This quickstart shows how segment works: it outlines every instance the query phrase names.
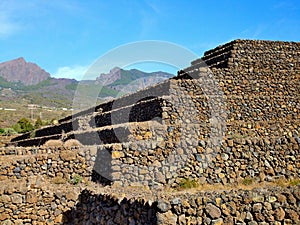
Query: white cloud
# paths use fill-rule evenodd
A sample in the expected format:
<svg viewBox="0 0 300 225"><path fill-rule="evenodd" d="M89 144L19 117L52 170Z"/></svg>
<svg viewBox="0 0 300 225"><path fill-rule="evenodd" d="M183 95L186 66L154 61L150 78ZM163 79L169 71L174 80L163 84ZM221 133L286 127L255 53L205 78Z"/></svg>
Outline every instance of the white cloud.
<svg viewBox="0 0 300 225"><path fill-rule="evenodd" d="M6 18L4 16L0 16L0 37L6 37L11 35L15 33L19 28L19 26L11 21L10 21Z"/></svg>
<svg viewBox="0 0 300 225"><path fill-rule="evenodd" d="M70 66L60 67L53 75L53 77L58 78L68 78L72 79L81 80L84 76L89 67L87 66L81 66L75 65L77 66L73 66L69 67Z"/></svg>

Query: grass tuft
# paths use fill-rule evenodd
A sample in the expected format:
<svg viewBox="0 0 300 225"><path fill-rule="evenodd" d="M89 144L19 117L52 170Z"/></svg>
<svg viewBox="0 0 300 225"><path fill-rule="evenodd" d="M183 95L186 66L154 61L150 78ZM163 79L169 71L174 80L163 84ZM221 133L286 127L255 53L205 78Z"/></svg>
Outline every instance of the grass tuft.
<svg viewBox="0 0 300 225"><path fill-rule="evenodd" d="M81 176L77 174L75 174L72 178L71 183L75 185L76 185L82 182L83 180L82 176Z"/></svg>
<svg viewBox="0 0 300 225"><path fill-rule="evenodd" d="M242 182L243 185L248 186L253 184L254 183L254 179L252 178L251 178L247 177L249 178L244 178Z"/></svg>
<svg viewBox="0 0 300 225"><path fill-rule="evenodd" d="M185 178L181 180L179 184L179 187L182 189L186 189L195 188L199 187L199 184L193 179Z"/></svg>
<svg viewBox="0 0 300 225"><path fill-rule="evenodd" d="M295 186L300 185L300 179L293 179L295 180L290 180L289 182L290 186Z"/></svg>

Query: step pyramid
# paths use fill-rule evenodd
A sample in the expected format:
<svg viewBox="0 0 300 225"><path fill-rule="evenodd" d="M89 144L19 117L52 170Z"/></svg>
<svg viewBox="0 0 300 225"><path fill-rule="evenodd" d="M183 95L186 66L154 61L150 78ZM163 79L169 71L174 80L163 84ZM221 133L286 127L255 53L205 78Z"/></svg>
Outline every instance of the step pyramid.
<svg viewBox="0 0 300 225"><path fill-rule="evenodd" d="M300 72L300 43L294 42L243 40L235 40L205 52L203 57L192 62L190 67L178 71L177 76L140 91L96 106L60 120L58 125L45 127L35 131L34 138L28 133L12 139L12 144L19 146L42 146L47 140L58 139L63 140L76 139L86 146L97 146L98 150L94 168L96 176L101 180L106 179L120 185L139 184L151 186L168 184L175 185L183 178L196 180L202 183L234 183L241 179L251 179L270 180L274 177L299 177L300 165L299 149L300 145Z"/></svg>

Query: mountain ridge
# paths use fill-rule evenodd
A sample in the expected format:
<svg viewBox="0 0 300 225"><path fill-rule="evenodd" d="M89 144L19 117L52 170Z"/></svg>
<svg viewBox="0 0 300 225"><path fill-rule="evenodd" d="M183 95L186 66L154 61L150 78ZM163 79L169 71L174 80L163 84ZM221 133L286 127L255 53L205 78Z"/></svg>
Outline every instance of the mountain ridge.
<svg viewBox="0 0 300 225"><path fill-rule="evenodd" d="M50 73L47 72L36 64L31 62L26 62L24 58L23 57L19 57L19 58L4 62L0 63L0 76L7 80L9 82L20 82L25 85L35 85L51 77Z"/></svg>
<svg viewBox="0 0 300 225"><path fill-rule="evenodd" d="M7 101L13 98L22 100L23 99L28 100L30 104L36 104L43 105L47 104L52 107L62 107L71 108L72 106L74 95L79 84L85 88L87 92L91 90L95 91L100 90L99 95L99 101L105 101L114 97L133 92L144 88L148 86L169 78L175 75L160 71L147 73L136 69L127 70L116 67L112 68L109 73L102 73L94 80L84 81L78 81L74 79L64 78L54 78L47 72L34 63L26 62L24 58L22 57L16 59L0 63L0 101ZM10 92L10 96L6 94Z"/></svg>

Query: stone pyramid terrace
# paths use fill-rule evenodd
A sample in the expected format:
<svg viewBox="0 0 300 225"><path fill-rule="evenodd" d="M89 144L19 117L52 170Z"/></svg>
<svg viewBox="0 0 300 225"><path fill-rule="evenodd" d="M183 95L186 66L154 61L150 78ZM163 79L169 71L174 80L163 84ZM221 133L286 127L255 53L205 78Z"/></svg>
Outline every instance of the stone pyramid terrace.
<svg viewBox="0 0 300 225"><path fill-rule="evenodd" d="M31 218L24 207L41 208L37 203L30 203L26 200L29 190L21 192L17 187L11 193L4 188L2 192L5 199L0 199L0 212L8 216L0 218L0 222L8 219L24 221L18 213L14 216L14 207L21 203L21 213L28 216L29 223L36 221L44 222L50 219L58 224L273 224L297 224L299 220L299 211L300 195L298 182L300 178L300 43L294 42L243 40L235 40L205 52L203 57L192 62L190 67L180 70L176 77L140 91L105 103L60 120L57 125L42 128L35 131L34 137L29 133L14 138L9 146L0 149L0 180L27 180L31 177L41 176L50 180L58 177L68 180L78 177L94 184L85 191L76 189L77 196L68 197L64 194L53 194L53 200L62 205L62 195L67 200L68 210L54 211L50 202L45 202L45 194L41 187L33 186L45 205L43 219ZM188 191L184 192L168 191L183 186L184 182L197 184L216 191ZM66 143L74 139L78 140L82 146L63 146L49 147L44 144L50 140L61 140ZM238 190L241 184L254 184L260 189L246 190ZM133 187L146 187L147 191L138 191ZM273 185L283 181L282 185ZM98 190L102 184L104 189ZM9 199L14 201L9 205ZM136 197L130 190L134 190Z"/></svg>

